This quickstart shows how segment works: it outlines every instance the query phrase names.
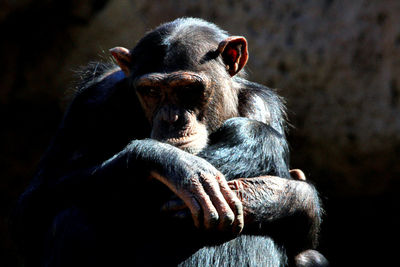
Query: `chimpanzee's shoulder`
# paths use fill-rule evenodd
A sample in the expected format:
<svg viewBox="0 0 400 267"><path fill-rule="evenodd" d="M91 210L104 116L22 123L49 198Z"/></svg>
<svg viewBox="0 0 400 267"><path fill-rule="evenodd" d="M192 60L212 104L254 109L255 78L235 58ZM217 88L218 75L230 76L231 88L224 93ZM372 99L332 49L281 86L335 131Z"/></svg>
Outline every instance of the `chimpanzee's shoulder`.
<svg viewBox="0 0 400 267"><path fill-rule="evenodd" d="M78 95L89 88L94 86L109 87L121 81L125 78L125 74L121 70L115 63L111 62L91 62L86 65L80 68L76 71L76 75L77 79L75 86L75 90Z"/></svg>
<svg viewBox="0 0 400 267"><path fill-rule="evenodd" d="M284 98L279 95L276 90L258 83L252 82L242 78L237 78L235 79L239 86L239 112L242 116L270 124L277 131L282 134L286 131L286 119L287 121L285 102Z"/></svg>
<svg viewBox="0 0 400 267"><path fill-rule="evenodd" d="M235 77L235 81L239 84L239 94L253 96L258 96L263 98L266 100L272 98L279 98L281 102L283 100L282 99L278 94L275 89L269 87L255 82L250 81L246 79L238 77Z"/></svg>

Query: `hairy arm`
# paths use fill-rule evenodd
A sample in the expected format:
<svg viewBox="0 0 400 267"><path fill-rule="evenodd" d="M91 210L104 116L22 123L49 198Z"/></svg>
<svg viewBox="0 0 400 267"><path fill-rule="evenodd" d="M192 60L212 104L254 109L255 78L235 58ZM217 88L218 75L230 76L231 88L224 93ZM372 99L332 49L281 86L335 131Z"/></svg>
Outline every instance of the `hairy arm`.
<svg viewBox="0 0 400 267"><path fill-rule="evenodd" d="M320 224L321 212L318 195L314 187L305 181L304 175L301 171L289 172L289 154L287 141L283 133L283 128L278 127L282 123L269 124L255 119L241 117L229 119L214 133L210 137L210 145L203 151L199 155L212 164L228 178L230 187L237 194L243 205L245 225L244 231L255 234L261 234L276 235L275 239L287 243L292 241L294 248L309 248L315 245ZM252 112L257 114L257 109L253 108Z"/></svg>
<svg viewBox="0 0 400 267"><path fill-rule="evenodd" d="M280 229L278 239L289 239L295 242L294 247L298 249L314 247L317 245L317 240L321 219L321 208L317 192L313 186L304 181L300 181L272 176L265 176L261 177L236 179L228 182L229 186L237 195L242 202L244 210L245 226L244 231L252 233L277 232L275 229Z"/></svg>
<svg viewBox="0 0 400 267"><path fill-rule="evenodd" d="M273 176L260 176L262 177L242 178L228 181L229 186L241 201L243 206L244 224L243 233L249 234L262 235L266 234L285 244L285 247L293 253L297 253L303 250L316 247L321 220L322 210L317 192L313 186L306 182ZM189 215L185 205L181 200L173 199L165 204L162 209L166 212L173 212L179 218L187 218Z"/></svg>
<svg viewBox="0 0 400 267"><path fill-rule="evenodd" d="M272 173L269 169L266 173L274 176L262 176L261 172L256 175L241 177L256 177L233 180L229 182L230 186L238 195L244 205L245 221L249 229L261 231L267 227L275 226L284 230L280 236L287 239L295 240L294 236L299 236L298 241L304 241L299 247L303 246L308 248L316 246L321 219L322 210L316 189L310 184L306 182L304 173L300 170L292 170L288 176L289 164L289 152L285 132L286 116L284 102L274 91L261 85L242 81L245 88L251 90L243 90L240 95L242 116L258 121L262 124L268 125L277 131L281 136L273 135L270 129L264 127L263 132L270 132L270 134L260 135L254 138L252 142L258 144L268 144L269 150L264 150L264 156L252 159L262 165L262 161L277 162L274 167L278 166L283 170ZM276 158L267 157L268 153ZM254 146L253 151L258 150ZM250 158L251 155L244 155Z"/></svg>
<svg viewBox="0 0 400 267"><path fill-rule="evenodd" d="M218 223L223 227L234 228L233 231L240 232L243 227L243 218L242 205L238 198L229 188L227 183L222 174L206 161L167 144L150 139L133 141L120 152L104 162L92 167L73 170L68 172L52 171L44 169L40 171L35 180L21 197L14 217L18 234L23 240L25 232L41 232L33 230L44 227L46 221L50 220L58 211L71 206L88 207L92 210L101 209L106 205L112 205L111 198L118 197L123 192L131 194L134 190L133 186L140 188L147 185L144 182L146 177L154 178L162 182L181 198L190 209L194 221L197 227L203 226L207 228L215 227Z"/></svg>

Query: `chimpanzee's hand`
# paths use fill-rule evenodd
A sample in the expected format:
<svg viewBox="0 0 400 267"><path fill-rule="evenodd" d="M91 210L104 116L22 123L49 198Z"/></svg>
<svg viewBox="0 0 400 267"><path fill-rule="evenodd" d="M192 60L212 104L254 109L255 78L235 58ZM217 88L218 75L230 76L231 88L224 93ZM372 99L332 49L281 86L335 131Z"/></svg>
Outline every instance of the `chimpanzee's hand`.
<svg viewBox="0 0 400 267"><path fill-rule="evenodd" d="M186 154L178 157L173 166L169 166L168 170L164 170L163 174L156 171L151 172L151 176L157 179L169 187L186 205L189 208L196 227L201 227L201 217L203 217L203 224L206 229L212 229L217 227L221 230L231 229L235 233L239 233L243 227L243 209L242 204L236 195L229 187L222 173L204 159L184 152L181 152ZM175 209L171 205L164 209Z"/></svg>
<svg viewBox="0 0 400 267"><path fill-rule="evenodd" d="M279 217L279 211L275 215L272 207L276 207L275 203L285 199L285 197L296 199L290 194L294 192L286 191L291 187L299 188L299 198L304 192L306 196L312 188L309 188L306 183L298 183L298 181L305 181L306 178L303 172L299 169L294 169L289 171L293 180L278 177L270 176L236 179L227 182L229 187L237 196L242 203L243 209L243 218L246 225L256 223L260 218L264 219L268 219L268 216L272 216ZM185 203L176 197L165 203L161 210L168 212L173 212L173 216L179 218L186 218L190 216L190 214ZM260 207L262 206L264 211L268 211L271 215L260 214Z"/></svg>
<svg viewBox="0 0 400 267"><path fill-rule="evenodd" d="M292 179L303 181L306 181L306 177L303 171L299 169L293 169L289 171Z"/></svg>

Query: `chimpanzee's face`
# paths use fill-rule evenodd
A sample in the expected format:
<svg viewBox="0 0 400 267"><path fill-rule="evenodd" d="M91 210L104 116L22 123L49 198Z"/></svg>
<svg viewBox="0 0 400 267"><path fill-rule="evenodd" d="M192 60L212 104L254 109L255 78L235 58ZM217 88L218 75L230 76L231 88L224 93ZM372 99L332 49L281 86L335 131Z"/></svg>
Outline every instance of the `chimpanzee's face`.
<svg viewBox="0 0 400 267"><path fill-rule="evenodd" d="M197 153L207 145L208 132L214 131L227 119L238 115L238 89L232 85L232 77L238 73L245 65L248 59L247 42L244 37L236 36L228 36L208 24L203 23L192 25L188 24L178 26L172 23L156 29L144 36L132 50L121 47L116 47L110 50L121 69L130 80L137 94L147 118L152 126L151 137L158 140L169 143L191 153Z"/></svg>
<svg viewBox="0 0 400 267"><path fill-rule="evenodd" d="M185 71L178 71L170 73L153 73L142 76L134 80L133 84L147 118L152 126L151 138L166 142L191 153L196 153L202 150L207 144L208 133L205 119L206 115L207 107L210 101L213 91L207 76L201 73Z"/></svg>

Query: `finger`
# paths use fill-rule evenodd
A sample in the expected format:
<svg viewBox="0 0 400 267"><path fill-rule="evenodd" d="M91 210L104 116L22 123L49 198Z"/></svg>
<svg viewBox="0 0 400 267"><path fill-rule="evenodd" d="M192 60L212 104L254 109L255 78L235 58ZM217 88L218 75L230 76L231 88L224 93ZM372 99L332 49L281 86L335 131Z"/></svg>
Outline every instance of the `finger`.
<svg viewBox="0 0 400 267"><path fill-rule="evenodd" d="M219 216L219 221L218 228L222 230L230 228L233 224L235 220L235 214L228 203L221 191L220 183L217 177L221 177L220 179L226 181L222 174L218 174L216 178L210 179L206 179L203 181L203 185L218 212Z"/></svg>
<svg viewBox="0 0 400 267"><path fill-rule="evenodd" d="M306 181L306 177L303 171L299 169L293 169L289 171L290 174L292 178L297 180Z"/></svg>
<svg viewBox="0 0 400 267"><path fill-rule="evenodd" d="M195 227L200 228L201 207L192 193L191 193L186 190L179 189L165 177L161 175L157 172L153 170L150 174L150 176L162 182L180 198L181 198L190 210L192 215L193 220ZM200 184L196 185L194 185L194 188L201 188Z"/></svg>
<svg viewBox="0 0 400 267"><path fill-rule="evenodd" d="M243 207L242 203L234 192L232 191L227 182L223 176L217 176L217 181L219 182L220 190L230 207L233 211L235 215L235 216L232 229L235 234L237 234L241 232L244 226L244 214ZM237 189L241 188L241 185L237 184L238 182L234 184Z"/></svg>
<svg viewBox="0 0 400 267"><path fill-rule="evenodd" d="M201 206L200 204L193 195L194 194L188 193L183 193L178 195L182 199L189 209L191 213L192 217L195 227L200 228L201 224L200 225L201 215Z"/></svg>
<svg viewBox="0 0 400 267"><path fill-rule="evenodd" d="M211 199L209 194L205 192L205 188L201 187L195 187L193 193L196 199L202 208L203 214L204 225L205 229L210 229L214 228L217 224L219 219L219 214Z"/></svg>
<svg viewBox="0 0 400 267"><path fill-rule="evenodd" d="M227 181L227 183L230 189L234 191L238 191L243 189L243 183L240 181L243 179L234 179L236 180Z"/></svg>
<svg viewBox="0 0 400 267"><path fill-rule="evenodd" d="M175 212L180 211L184 209L188 208L186 204L185 204L183 200L176 198L177 199L172 199L167 202L161 207L161 211L164 212Z"/></svg>

